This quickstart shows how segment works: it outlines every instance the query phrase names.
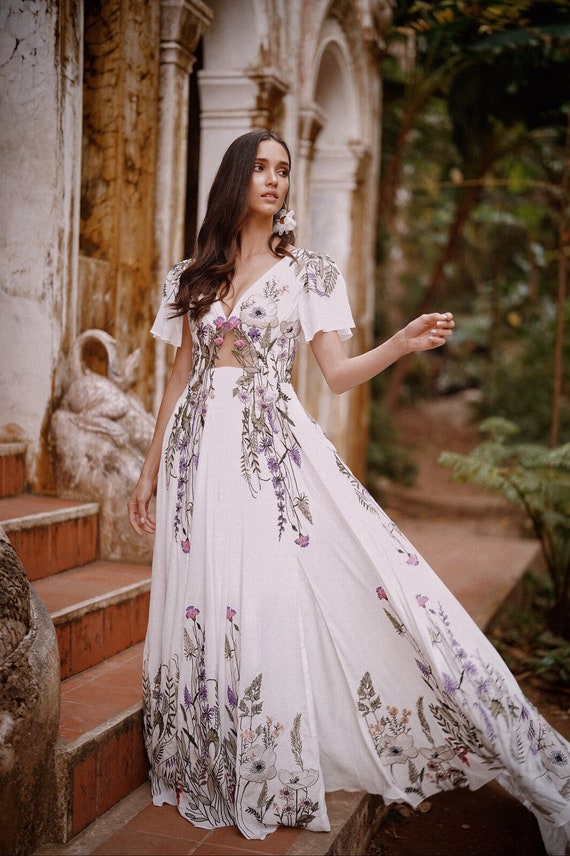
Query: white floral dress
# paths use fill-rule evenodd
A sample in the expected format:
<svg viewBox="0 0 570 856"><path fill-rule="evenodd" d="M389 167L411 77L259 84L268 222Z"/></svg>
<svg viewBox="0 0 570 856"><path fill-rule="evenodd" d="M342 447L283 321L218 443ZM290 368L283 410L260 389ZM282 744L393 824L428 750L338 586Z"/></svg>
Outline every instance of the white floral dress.
<svg viewBox="0 0 570 856"><path fill-rule="evenodd" d="M336 330L347 339L353 322L342 277L330 258L295 248L294 257L281 259L245 293L229 318L217 301L197 325L191 325L194 368L167 427L159 476L151 603L143 673L144 723L154 802L173 803L192 824L207 828L236 824L247 838L263 838L279 825L329 830L324 791L362 790L416 805L434 792L457 787L477 788L495 777L536 814L551 853L562 853L570 828L570 748L524 697L502 659L428 565L347 468L318 425L301 407L290 381L296 346L301 333L309 341L318 330ZM183 319L169 319L170 307L184 262L169 272L153 334L180 346ZM239 367L216 367L217 351L230 333Z"/></svg>

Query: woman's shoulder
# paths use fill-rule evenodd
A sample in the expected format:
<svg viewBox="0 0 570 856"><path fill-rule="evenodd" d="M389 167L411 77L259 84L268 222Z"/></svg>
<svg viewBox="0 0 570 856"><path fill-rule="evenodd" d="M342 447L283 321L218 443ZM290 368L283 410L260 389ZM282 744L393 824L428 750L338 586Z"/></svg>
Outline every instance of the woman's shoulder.
<svg viewBox="0 0 570 856"><path fill-rule="evenodd" d="M334 260L327 254L304 248L298 247L293 247L288 250L294 256L297 272L306 269L311 270L322 277L333 272L338 276L339 270Z"/></svg>
<svg viewBox="0 0 570 856"><path fill-rule="evenodd" d="M179 279L183 271L187 268L191 261L191 259L186 259L175 264L168 272L165 279L163 287L163 296L166 296L172 292L173 286L177 287Z"/></svg>
<svg viewBox="0 0 570 856"><path fill-rule="evenodd" d="M290 251L295 258L295 275L301 279L306 292L315 292L320 295L331 294L341 276L339 268L329 255L304 248L295 247Z"/></svg>

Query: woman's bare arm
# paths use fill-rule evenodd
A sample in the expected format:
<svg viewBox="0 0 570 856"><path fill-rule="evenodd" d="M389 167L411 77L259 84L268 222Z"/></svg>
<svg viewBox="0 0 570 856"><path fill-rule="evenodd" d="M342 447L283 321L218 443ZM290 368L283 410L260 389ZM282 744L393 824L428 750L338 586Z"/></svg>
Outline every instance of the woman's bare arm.
<svg viewBox="0 0 570 856"><path fill-rule="evenodd" d="M130 524L138 534L153 533L157 524L149 512L149 504L153 494L159 466L165 430L177 402L187 385L192 363L192 340L187 319L184 318L183 330L181 346L177 350L171 374L166 386L157 417L152 440L137 483L127 503Z"/></svg>
<svg viewBox="0 0 570 856"><path fill-rule="evenodd" d="M444 344L452 334L454 324L452 313L431 313L422 315L411 322L384 343L366 353L352 357L347 356L337 332L318 332L311 341L312 349L318 364L331 390L339 394L369 380L405 355L417 351L431 350Z"/></svg>

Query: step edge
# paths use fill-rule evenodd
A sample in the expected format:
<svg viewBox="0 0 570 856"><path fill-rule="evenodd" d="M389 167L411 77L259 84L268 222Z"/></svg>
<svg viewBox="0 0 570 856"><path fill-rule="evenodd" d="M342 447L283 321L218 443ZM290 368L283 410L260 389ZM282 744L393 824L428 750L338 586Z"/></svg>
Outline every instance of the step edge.
<svg viewBox="0 0 570 856"><path fill-rule="evenodd" d="M2 457L17 456L26 453L27 443L19 441L15 441L13 442L8 442L4 443L0 442L0 458Z"/></svg>
<svg viewBox="0 0 570 856"><path fill-rule="evenodd" d="M78 737L66 742L60 735L57 742L57 753L66 757L67 761L80 761L96 746L115 736L123 728L134 722L141 716L141 728L142 726L142 699L141 699Z"/></svg>
<svg viewBox="0 0 570 856"><path fill-rule="evenodd" d="M133 583L114 589L104 594L78 602L68 607L63 607L50 613L53 623L57 626L80 618L85 615L116 604L128 601L139 595L150 591L151 580L150 575L147 579Z"/></svg>
<svg viewBox="0 0 570 856"><path fill-rule="evenodd" d="M99 505L96 503L85 503L67 508L41 512L4 519L0 519L0 523L6 532L23 531L38 527L48 526L67 521L95 515L99 513Z"/></svg>

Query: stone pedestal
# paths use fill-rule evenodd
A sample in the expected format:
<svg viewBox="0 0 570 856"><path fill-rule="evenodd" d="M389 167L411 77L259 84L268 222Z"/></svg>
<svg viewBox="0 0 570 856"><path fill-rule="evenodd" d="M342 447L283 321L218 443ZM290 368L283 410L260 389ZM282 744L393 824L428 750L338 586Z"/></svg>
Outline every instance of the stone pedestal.
<svg viewBox="0 0 570 856"><path fill-rule="evenodd" d="M42 841L48 828L55 775L55 748L59 722L60 674L58 649L54 626L44 606L29 586L23 567L4 532L0 526L0 804L2 808L2 821L0 825L0 853L14 856L32 853Z"/></svg>

